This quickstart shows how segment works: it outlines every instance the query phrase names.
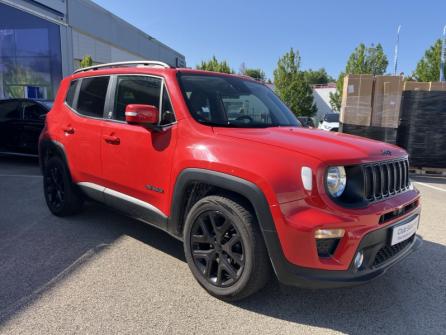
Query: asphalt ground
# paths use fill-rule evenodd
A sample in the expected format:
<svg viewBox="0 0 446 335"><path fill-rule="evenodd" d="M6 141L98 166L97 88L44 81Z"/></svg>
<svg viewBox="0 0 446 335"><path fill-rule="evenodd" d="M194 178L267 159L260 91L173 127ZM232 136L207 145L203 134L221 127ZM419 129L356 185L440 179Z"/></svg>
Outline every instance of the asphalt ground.
<svg viewBox="0 0 446 335"><path fill-rule="evenodd" d="M42 181L36 160L20 158L0 157L0 334L11 334L254 334L446 334L446 178L414 177L416 187L421 191L423 207L419 233L425 239L422 247L381 277L366 285L350 288L323 290L308 290L283 286L273 280L263 291L244 301L236 303L226 303L209 296L194 280L185 261L181 243L163 232L117 213L98 204L88 204L80 215L64 219L51 216L45 204L42 191Z"/></svg>

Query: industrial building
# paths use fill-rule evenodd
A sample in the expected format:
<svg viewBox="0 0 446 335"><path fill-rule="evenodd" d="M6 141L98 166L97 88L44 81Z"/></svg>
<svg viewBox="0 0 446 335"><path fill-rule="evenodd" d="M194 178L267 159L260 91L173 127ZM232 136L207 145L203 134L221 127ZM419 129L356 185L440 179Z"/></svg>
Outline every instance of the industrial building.
<svg viewBox="0 0 446 335"><path fill-rule="evenodd" d="M91 56L95 64L119 61L149 59L162 61L174 66L185 67L185 57L178 52L89 0L0 0L0 99L17 98L54 99L60 80L78 67L82 58L87 55Z"/></svg>

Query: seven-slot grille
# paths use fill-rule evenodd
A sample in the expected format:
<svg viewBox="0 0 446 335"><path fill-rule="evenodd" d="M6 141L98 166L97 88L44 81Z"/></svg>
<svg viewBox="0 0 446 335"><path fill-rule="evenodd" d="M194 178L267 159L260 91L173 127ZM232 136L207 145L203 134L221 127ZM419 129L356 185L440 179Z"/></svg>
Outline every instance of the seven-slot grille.
<svg viewBox="0 0 446 335"><path fill-rule="evenodd" d="M363 165L364 176L365 194L367 200L371 202L391 197L408 189L409 185L409 178L408 174L409 170L409 166L407 158L402 160L398 160L374 163Z"/></svg>

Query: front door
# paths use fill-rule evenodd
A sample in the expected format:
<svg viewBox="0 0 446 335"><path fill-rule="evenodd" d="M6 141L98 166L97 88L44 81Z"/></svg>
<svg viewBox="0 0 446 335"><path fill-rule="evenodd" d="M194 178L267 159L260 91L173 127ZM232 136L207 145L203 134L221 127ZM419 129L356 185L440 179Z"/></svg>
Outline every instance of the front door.
<svg viewBox="0 0 446 335"><path fill-rule="evenodd" d="M108 114L109 120L104 120L101 145L104 186L114 191L113 196L124 198L147 208L151 208L161 214L168 212L167 202L172 162L177 132L173 110L171 106L169 96L162 79L158 77L135 75L116 76L115 90L112 96ZM153 105L161 109L161 118L162 130L152 130L139 125L133 125L125 123L125 109L128 104L140 104Z"/></svg>

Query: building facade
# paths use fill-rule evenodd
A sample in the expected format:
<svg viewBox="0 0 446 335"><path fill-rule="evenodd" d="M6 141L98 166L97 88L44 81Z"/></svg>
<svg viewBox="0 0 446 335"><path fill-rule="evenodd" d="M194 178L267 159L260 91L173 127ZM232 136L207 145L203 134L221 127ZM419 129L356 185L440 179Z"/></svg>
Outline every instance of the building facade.
<svg viewBox="0 0 446 335"><path fill-rule="evenodd" d="M60 80L78 68L82 58L87 55L91 56L94 63L102 63L146 59L163 61L173 66L182 67L187 66L183 55L133 26L89 0L0 0L0 99L17 98L54 99Z"/></svg>
<svg viewBox="0 0 446 335"><path fill-rule="evenodd" d="M330 83L328 84L314 85L312 89L313 89L313 98L318 110L316 115L314 116L318 122L319 121L322 120L325 115L331 113L336 112L331 108L330 101L330 93L334 94L336 91L336 83Z"/></svg>

